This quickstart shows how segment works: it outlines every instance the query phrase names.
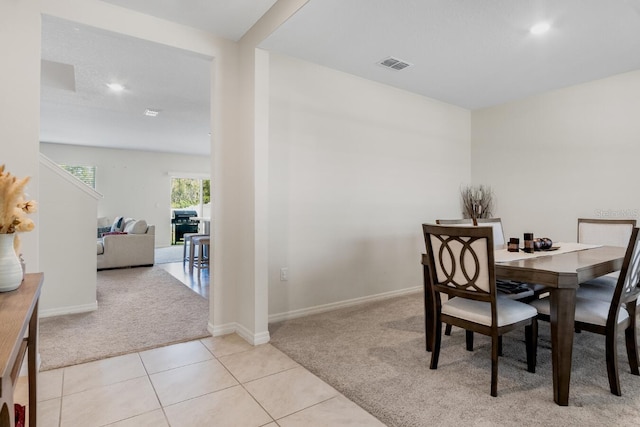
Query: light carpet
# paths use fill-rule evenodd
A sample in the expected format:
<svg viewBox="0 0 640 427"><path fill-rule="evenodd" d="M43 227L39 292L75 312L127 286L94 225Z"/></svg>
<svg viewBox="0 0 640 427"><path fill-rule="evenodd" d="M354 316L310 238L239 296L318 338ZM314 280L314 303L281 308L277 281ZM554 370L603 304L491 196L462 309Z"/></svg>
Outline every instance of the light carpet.
<svg viewBox="0 0 640 427"><path fill-rule="evenodd" d="M619 397L610 394L605 363L604 337L585 332L575 335L569 407L558 407L553 401L549 327L546 322L540 322L537 373L527 373L524 331L513 331L504 337L504 354L499 363L498 398L490 397L490 338L476 334L474 352L465 351L464 330L454 328L451 337L443 336L438 370L429 370L430 354L425 350L423 302L421 293L281 322L270 325L271 343L389 426L530 426L534 425L563 426L640 426L640 377L631 375L623 341L619 340L620 377L623 395Z"/></svg>
<svg viewBox="0 0 640 427"><path fill-rule="evenodd" d="M97 275L97 294L98 310L88 313L68 315L41 319L39 347L42 361L41 369L46 370L148 349L209 336L207 329L209 310L208 300L193 292L160 267L139 267L135 268L99 271Z"/></svg>

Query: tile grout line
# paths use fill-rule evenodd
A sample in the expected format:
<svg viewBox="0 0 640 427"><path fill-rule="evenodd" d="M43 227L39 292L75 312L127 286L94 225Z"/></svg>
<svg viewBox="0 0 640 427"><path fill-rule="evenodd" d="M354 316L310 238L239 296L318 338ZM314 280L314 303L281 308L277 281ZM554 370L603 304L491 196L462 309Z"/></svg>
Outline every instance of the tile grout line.
<svg viewBox="0 0 640 427"><path fill-rule="evenodd" d="M240 387L242 387L245 392L250 396L253 401L257 403L259 407L263 409L263 410L271 419L271 421L265 424L266 425L271 422L275 422L275 418L264 408L262 404L260 404L252 394L248 391L244 385L229 369L225 364L216 357L210 349L213 356L223 367L237 382ZM242 351L238 352L227 355L228 356L232 356L232 355L250 351L254 349L248 349L250 350Z"/></svg>
<svg viewBox="0 0 640 427"><path fill-rule="evenodd" d="M144 370L147 375L148 380L153 390L161 410L163 414L165 420L170 427L170 423L166 413L165 408L160 399L158 393L154 384L150 377L150 373L149 373L145 364L140 354L140 352L137 353L137 354L141 364L142 364Z"/></svg>
<svg viewBox="0 0 640 427"><path fill-rule="evenodd" d="M66 370L66 368L62 368L62 380L60 386L60 403L58 421L58 427L62 427L62 417L64 398L64 385Z"/></svg>

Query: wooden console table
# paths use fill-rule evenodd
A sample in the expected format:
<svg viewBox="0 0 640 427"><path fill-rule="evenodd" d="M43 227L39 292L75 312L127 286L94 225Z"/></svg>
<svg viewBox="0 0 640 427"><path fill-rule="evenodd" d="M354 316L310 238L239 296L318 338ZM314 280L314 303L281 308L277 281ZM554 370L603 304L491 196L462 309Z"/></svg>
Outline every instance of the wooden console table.
<svg viewBox="0 0 640 427"><path fill-rule="evenodd" d="M29 426L35 427L37 419L36 405L37 395L37 369L36 362L37 354L38 318L38 305L43 279L43 272L33 274L26 274L24 280L19 288L13 291L0 293L0 427L11 427L15 426L14 411L14 390L17 378L19 374L24 356L28 351L29 415Z"/></svg>

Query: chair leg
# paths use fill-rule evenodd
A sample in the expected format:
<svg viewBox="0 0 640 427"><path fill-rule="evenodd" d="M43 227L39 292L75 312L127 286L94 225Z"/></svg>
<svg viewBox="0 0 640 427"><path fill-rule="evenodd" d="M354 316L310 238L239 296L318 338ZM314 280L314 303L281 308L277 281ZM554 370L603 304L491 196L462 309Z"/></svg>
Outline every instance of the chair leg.
<svg viewBox="0 0 640 427"><path fill-rule="evenodd" d="M434 322L433 341L432 345L430 369L437 369L438 362L441 343L442 329L442 323L440 319L436 318Z"/></svg>
<svg viewBox="0 0 640 427"><path fill-rule="evenodd" d="M497 397L498 373L498 361L499 357L498 354L498 336L492 336L492 352L491 356L492 360L491 379L491 396Z"/></svg>
<svg viewBox="0 0 640 427"><path fill-rule="evenodd" d="M448 324L446 324L445 329L445 334L446 336L450 336L452 331L452 325Z"/></svg>
<svg viewBox="0 0 640 427"><path fill-rule="evenodd" d="M635 313L632 312L636 310L630 310L630 322L629 326L625 330L625 339L628 357L631 373L634 375L640 375L639 367L638 350L636 331L636 318Z"/></svg>
<svg viewBox="0 0 640 427"><path fill-rule="evenodd" d="M466 347L467 351L473 351L474 338L473 331L466 330L465 332L466 340Z"/></svg>
<svg viewBox="0 0 640 427"><path fill-rule="evenodd" d="M527 370L532 373L535 373L535 370L537 362L537 350L538 328L538 323L536 318L534 317L531 324L526 326L525 329L526 352L527 354Z"/></svg>
<svg viewBox="0 0 640 427"><path fill-rule="evenodd" d="M617 358L617 339L616 341L617 330L614 330L613 333L607 333L605 338L606 344L606 358L608 377L610 385L610 390L613 395L621 396L621 392Z"/></svg>
<svg viewBox="0 0 640 427"><path fill-rule="evenodd" d="M194 247L193 240L191 240L189 250L189 273L190 275L193 273L194 261L195 252Z"/></svg>
<svg viewBox="0 0 640 427"><path fill-rule="evenodd" d="M503 356L503 344L502 335L501 335L499 336L498 337L498 354L499 356Z"/></svg>
<svg viewBox="0 0 640 427"><path fill-rule="evenodd" d="M184 238L183 249L183 268L187 260L187 240L188 239Z"/></svg>

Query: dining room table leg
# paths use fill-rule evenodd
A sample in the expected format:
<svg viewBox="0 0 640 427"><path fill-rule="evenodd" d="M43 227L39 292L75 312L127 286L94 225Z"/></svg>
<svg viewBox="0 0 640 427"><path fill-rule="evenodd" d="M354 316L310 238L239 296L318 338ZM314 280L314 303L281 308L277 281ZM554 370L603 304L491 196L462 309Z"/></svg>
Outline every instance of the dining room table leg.
<svg viewBox="0 0 640 427"><path fill-rule="evenodd" d="M572 359L575 314L576 292L576 288L557 288L550 292L550 317L551 335L553 378L554 400L559 406L568 406L570 382Z"/></svg>

